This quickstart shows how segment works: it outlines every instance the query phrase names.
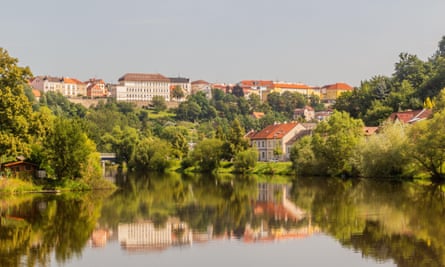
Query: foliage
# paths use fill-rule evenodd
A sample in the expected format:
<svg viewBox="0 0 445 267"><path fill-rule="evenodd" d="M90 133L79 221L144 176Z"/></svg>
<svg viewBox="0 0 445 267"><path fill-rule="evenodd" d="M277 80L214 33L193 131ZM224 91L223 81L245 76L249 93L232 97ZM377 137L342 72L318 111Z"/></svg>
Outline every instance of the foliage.
<svg viewBox="0 0 445 267"><path fill-rule="evenodd" d="M357 174L354 164L354 158L357 146L363 136L363 124L361 120L351 118L348 113L335 111L326 123L326 121L321 121L316 128L312 140L312 146L314 154L318 161L320 169L323 170L324 174L332 176L353 176Z"/></svg>
<svg viewBox="0 0 445 267"><path fill-rule="evenodd" d="M253 148L251 148L246 150L238 152L235 157L234 162L234 166L235 172L240 173L246 173L253 169L255 166L258 159L258 153L257 149Z"/></svg>
<svg viewBox="0 0 445 267"><path fill-rule="evenodd" d="M220 139L211 138L205 139L199 142L191 152L190 157L194 165L198 167L201 172L211 172L217 170L220 165L220 161L222 156L222 149L223 143Z"/></svg>
<svg viewBox="0 0 445 267"><path fill-rule="evenodd" d="M13 158L20 155L28 156L30 152L29 143L31 139L29 132L30 127L29 123L32 117L32 107L31 103L26 96L24 90L28 80L32 75L29 67L21 67L17 66L18 60L9 56L8 52L0 47L0 155Z"/></svg>
<svg viewBox="0 0 445 267"><path fill-rule="evenodd" d="M54 121L54 127L48 136L44 146L46 157L44 160L51 169L49 172L53 174L58 179L78 179L82 177L82 173L89 165L91 163L90 158L91 154L96 152L95 144L88 138L81 128L79 123L73 120L60 117Z"/></svg>
<svg viewBox="0 0 445 267"><path fill-rule="evenodd" d="M312 149L312 136L304 136L293 145L290 152L290 159L292 163L292 168L297 175L301 174L302 175L317 175L316 160L314 153Z"/></svg>
<svg viewBox="0 0 445 267"><path fill-rule="evenodd" d="M133 159L132 163L135 167L137 171L147 171L164 172L171 164L169 157L170 153L171 146L165 140L161 140L158 138L143 138L137 145L135 149L134 159Z"/></svg>
<svg viewBox="0 0 445 267"><path fill-rule="evenodd" d="M86 114L86 108L80 104L76 104L71 102L64 96L59 92L55 92L49 91L42 95L40 99L40 105L48 107L56 116L62 116L71 118L75 118L79 117L83 118Z"/></svg>
<svg viewBox="0 0 445 267"><path fill-rule="evenodd" d="M423 171L428 173L433 180L445 180L445 111L440 111L435 113L432 119L418 122L414 124L409 134L411 140L409 154L416 161L419 172Z"/></svg>
<svg viewBox="0 0 445 267"><path fill-rule="evenodd" d="M185 96L184 90L181 88L182 87L178 85L174 87L171 92L171 97L174 98L178 101Z"/></svg>
<svg viewBox="0 0 445 267"><path fill-rule="evenodd" d="M163 96L159 96L155 95L154 97L153 95L152 103L154 110L159 111L163 111L167 109L167 105L164 97Z"/></svg>
<svg viewBox="0 0 445 267"><path fill-rule="evenodd" d="M407 126L399 122L387 123L380 129L378 133L368 137L362 141L362 145L359 146L361 158L360 163L360 172L364 177L379 178L390 178L401 177L404 173L404 167L410 164L409 162L406 151L409 141L407 134Z"/></svg>

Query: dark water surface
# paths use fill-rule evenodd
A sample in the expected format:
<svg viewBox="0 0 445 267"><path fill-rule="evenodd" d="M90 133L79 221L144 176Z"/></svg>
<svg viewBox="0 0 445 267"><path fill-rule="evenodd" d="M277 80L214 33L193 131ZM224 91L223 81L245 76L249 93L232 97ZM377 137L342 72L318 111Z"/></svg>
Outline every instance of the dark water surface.
<svg viewBox="0 0 445 267"><path fill-rule="evenodd" d="M251 177L226 177L216 179L212 177L181 177L176 174L160 177L132 177L120 178L116 181L121 189L115 192L100 191L84 194L30 195L0 199L0 266L239 266L445 266L445 206L443 189L439 186L422 186L411 183L390 183L365 180L349 181L334 179L298 179L290 183L278 182L274 177L262 183Z"/></svg>

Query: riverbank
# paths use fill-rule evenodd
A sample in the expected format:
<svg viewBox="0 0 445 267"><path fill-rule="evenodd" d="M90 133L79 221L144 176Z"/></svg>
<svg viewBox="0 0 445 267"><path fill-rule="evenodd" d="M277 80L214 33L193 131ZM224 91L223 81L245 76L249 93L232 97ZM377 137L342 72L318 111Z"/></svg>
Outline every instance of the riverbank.
<svg viewBox="0 0 445 267"><path fill-rule="evenodd" d="M25 181L20 179L14 178L2 178L0 181L0 195L12 195L30 193L57 193L69 191L86 191L107 189L114 190L118 187L113 183L104 179L100 179L89 181L81 180L83 179L77 181L71 180L58 181L54 180L48 180L40 182L37 184L31 181Z"/></svg>

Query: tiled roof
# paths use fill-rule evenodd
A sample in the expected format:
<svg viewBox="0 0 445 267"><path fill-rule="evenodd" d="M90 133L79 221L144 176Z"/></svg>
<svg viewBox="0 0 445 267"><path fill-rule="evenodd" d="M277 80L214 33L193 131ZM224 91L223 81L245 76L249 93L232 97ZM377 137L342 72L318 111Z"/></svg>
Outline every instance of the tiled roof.
<svg viewBox="0 0 445 267"><path fill-rule="evenodd" d="M400 112L395 112L390 115L389 119L392 121L396 121L396 120L400 121L404 123L413 123L427 118L431 116L432 114L432 110L430 109L423 109L421 110L411 110Z"/></svg>
<svg viewBox="0 0 445 267"><path fill-rule="evenodd" d="M47 80L49 82L61 82L63 79L56 77L49 76L45 76L44 75L43 80Z"/></svg>
<svg viewBox="0 0 445 267"><path fill-rule="evenodd" d="M197 81L192 81L191 83L192 85L197 84L207 84L205 85L211 84L209 82L202 80L195 80Z"/></svg>
<svg viewBox="0 0 445 267"><path fill-rule="evenodd" d="M277 82L273 84L275 88L294 89L312 89L312 87L302 83L281 83Z"/></svg>
<svg viewBox="0 0 445 267"><path fill-rule="evenodd" d="M379 127L364 127L364 132L365 136L369 136L374 134L378 131Z"/></svg>
<svg viewBox="0 0 445 267"><path fill-rule="evenodd" d="M82 84L84 83L74 78L64 77L63 80L64 83L69 84Z"/></svg>
<svg viewBox="0 0 445 267"><path fill-rule="evenodd" d="M336 83L334 84L326 85L322 87L323 89L330 90L353 90L353 87L345 83Z"/></svg>
<svg viewBox="0 0 445 267"><path fill-rule="evenodd" d="M117 80L120 81L146 81L165 82L170 82L170 79L160 74L153 74L133 73L128 73Z"/></svg>
<svg viewBox="0 0 445 267"><path fill-rule="evenodd" d="M240 82L240 85L243 87L272 87L273 85L273 81L269 80L244 80Z"/></svg>
<svg viewBox="0 0 445 267"><path fill-rule="evenodd" d="M293 122L289 123L275 124L268 126L254 135L249 138L254 140L257 139L280 139L282 138L298 125L298 122Z"/></svg>

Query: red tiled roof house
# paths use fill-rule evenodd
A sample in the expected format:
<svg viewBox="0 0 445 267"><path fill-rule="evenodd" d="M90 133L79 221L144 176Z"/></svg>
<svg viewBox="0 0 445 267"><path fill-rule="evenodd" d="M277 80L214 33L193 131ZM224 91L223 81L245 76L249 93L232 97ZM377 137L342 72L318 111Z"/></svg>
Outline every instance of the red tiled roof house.
<svg viewBox="0 0 445 267"><path fill-rule="evenodd" d="M299 132L305 129L301 123L295 122L289 123L283 123L270 125L258 132L253 133L249 133L248 137L250 141L251 145L257 149L259 153L259 161L281 160L281 161L289 159L289 154L286 150L286 143L290 140ZM278 148L280 152L278 156L276 151Z"/></svg>

